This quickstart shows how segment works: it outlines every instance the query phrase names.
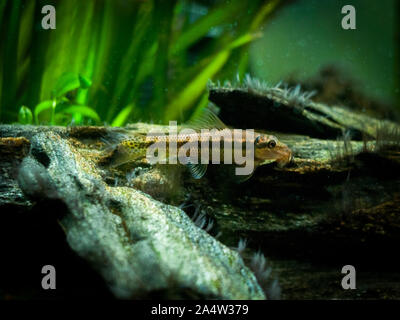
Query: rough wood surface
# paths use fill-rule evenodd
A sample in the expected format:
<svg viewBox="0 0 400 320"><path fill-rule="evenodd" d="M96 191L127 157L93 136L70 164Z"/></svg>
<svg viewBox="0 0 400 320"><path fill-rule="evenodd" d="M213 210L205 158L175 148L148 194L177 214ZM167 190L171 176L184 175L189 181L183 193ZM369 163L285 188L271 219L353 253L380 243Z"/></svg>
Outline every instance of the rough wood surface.
<svg viewBox="0 0 400 320"><path fill-rule="evenodd" d="M54 206L52 200L61 198L66 206L66 215L60 218L69 246L98 271L117 297L129 297L183 286L195 297L260 298L265 296L239 256L223 245L235 246L240 238L248 238L249 247L242 256L247 262L252 252L261 249L271 260L282 287L283 298L341 298L400 297L400 287L393 269L398 265L392 261L392 254L399 243L400 229L400 135L397 123L379 120L338 107L331 107L304 99L296 99L279 89L211 88L210 99L219 106L221 118L232 127L261 129L275 134L293 150L295 158L291 165L280 169L273 163L258 168L251 179L240 185L230 182L219 165L212 165L203 179L193 180L183 166L152 167L140 160L119 168L110 168L104 158L102 138L115 128L93 127L37 127L0 125L1 184L0 189L0 204L2 215L23 214L39 203ZM340 286L340 266L353 263L368 271L362 274L366 280L357 294L343 291ZM207 232L212 236L220 235L217 240L195 226L184 212L175 206L181 206L189 216L201 212L215 223ZM133 133L147 131L155 126L138 123L126 127ZM151 273L153 278L144 289L135 279L147 280ZM154 261L154 270L146 274L149 261ZM162 275L154 277L155 268L163 271ZM380 282L373 282L384 269ZM315 284L313 288L307 287L306 281ZM167 282L172 273L174 283ZM144 219L139 225L137 219Z"/></svg>

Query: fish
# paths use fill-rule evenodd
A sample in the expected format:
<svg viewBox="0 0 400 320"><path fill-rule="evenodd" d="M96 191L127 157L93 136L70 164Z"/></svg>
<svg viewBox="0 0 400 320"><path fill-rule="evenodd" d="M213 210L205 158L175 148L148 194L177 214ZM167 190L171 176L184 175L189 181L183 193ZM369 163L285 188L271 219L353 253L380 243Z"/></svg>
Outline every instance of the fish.
<svg viewBox="0 0 400 320"><path fill-rule="evenodd" d="M281 168L292 162L293 158L291 149L274 135L252 131L230 128L224 124L210 108L205 108L203 114L198 118L180 126L180 130L170 130L168 135L164 132L159 132L128 134L123 134L114 148L111 158L111 166L116 167L148 156L150 148L157 149L155 155L160 163L182 163L187 166L193 178L200 179L205 175L209 163L216 163L232 165L236 170L236 182L240 183L250 178L256 168L266 163L275 162ZM240 168L244 173L238 174ZM242 157L244 151L247 157Z"/></svg>

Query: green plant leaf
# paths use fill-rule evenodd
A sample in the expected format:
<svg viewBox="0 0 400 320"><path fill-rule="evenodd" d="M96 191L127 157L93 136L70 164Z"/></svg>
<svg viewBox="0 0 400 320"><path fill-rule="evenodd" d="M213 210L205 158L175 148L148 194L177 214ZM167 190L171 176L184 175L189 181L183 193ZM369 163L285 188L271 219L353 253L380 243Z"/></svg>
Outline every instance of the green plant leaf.
<svg viewBox="0 0 400 320"><path fill-rule="evenodd" d="M217 26L222 24L226 24L232 20L237 19L237 15L246 7L246 1L235 1L228 4L227 6L225 3L213 8L204 16L200 18L187 28L176 40L171 47L170 54L175 55L181 51L185 50L204 36L211 30Z"/></svg>
<svg viewBox="0 0 400 320"><path fill-rule="evenodd" d="M163 110L167 96L165 92L168 87L168 69L169 65L168 52L172 30L172 21L174 14L174 9L176 4L176 0L171 0L167 1L161 0L155 0L155 19L159 22L155 25L159 26L157 32L158 49L155 58L155 62L154 67L156 72L154 74L154 91L153 89L154 111L157 118L162 118Z"/></svg>
<svg viewBox="0 0 400 320"><path fill-rule="evenodd" d="M54 100L46 100L36 105L36 107L34 109L34 113L35 123L38 124L39 124L39 120L38 115L45 110L52 108Z"/></svg>
<svg viewBox="0 0 400 320"><path fill-rule="evenodd" d="M258 13L251 23L249 30L250 32L254 32L262 24L266 17L270 15L278 6L278 5L282 3L282 0L272 0L270 1L265 3L259 8Z"/></svg>
<svg viewBox="0 0 400 320"><path fill-rule="evenodd" d="M204 90L208 80L212 78L225 64L229 57L231 50L235 48L243 45L253 40L255 36L250 34L246 34L229 43L224 50L222 50L213 57L208 65L188 84L176 98L172 98L172 100L166 108L166 116L164 120L166 122L171 119L176 120L180 117L182 112L190 107L200 96Z"/></svg>
<svg viewBox="0 0 400 320"><path fill-rule="evenodd" d="M60 113L56 113L58 114L55 114L54 120L57 125L67 125L71 123L71 116L67 114Z"/></svg>
<svg viewBox="0 0 400 320"><path fill-rule="evenodd" d="M212 76L216 74L221 67L225 64L229 57L230 51L228 50L224 50L216 55L211 63L190 83L188 85L166 108L166 117L165 121L172 120L170 119L176 120L181 117L181 112L187 109L190 105L196 101L201 94L205 87L207 82Z"/></svg>
<svg viewBox="0 0 400 320"><path fill-rule="evenodd" d="M33 116L31 110L27 107L25 106L21 106L21 107L18 114L18 122L21 124L32 124L33 122Z"/></svg>
<svg viewBox="0 0 400 320"><path fill-rule="evenodd" d="M80 87L83 89L87 89L92 86L92 81L88 78L80 74L79 73L79 77Z"/></svg>
<svg viewBox="0 0 400 320"><path fill-rule="evenodd" d="M198 1L194 4L185 0L162 0L132 1L128 4L110 0L102 1L57 0L57 15L65 17L57 22L57 32L42 30L36 22L41 12L36 10L46 0L33 0L27 5L24 0L0 0L0 29L7 30L4 44L0 51L0 120L8 122L20 117L25 120L25 114L19 115L21 105L37 106L31 109L34 123L67 124L73 119L76 124L94 122L100 119L121 127L130 119L153 120L157 122L179 116L180 120L202 109L206 100L205 83L210 78L228 79L239 71L242 76L248 71L248 49L246 45L253 39L253 35L283 0L256 0L250 7L248 2L240 0L218 1ZM89 110L82 111L82 106L90 106ZM201 15L198 19L193 21L193 17Z"/></svg>
<svg viewBox="0 0 400 320"><path fill-rule="evenodd" d="M76 89L80 87L81 86L81 82L78 74L77 74L70 72L66 72L61 75L61 76L57 81L57 82L53 90L52 89L52 94L53 98L58 98L64 95L68 92Z"/></svg>
<svg viewBox="0 0 400 320"><path fill-rule="evenodd" d="M115 127L119 127L125 125L128 119L128 118L132 111L135 105L131 104L127 106L120 111L111 124L111 126Z"/></svg>
<svg viewBox="0 0 400 320"><path fill-rule="evenodd" d="M85 117L92 119L98 122L102 121L96 111L91 108L87 106L76 105L72 105L68 107L66 107L63 111L63 113L72 114L72 115L76 113L76 114L80 114Z"/></svg>
<svg viewBox="0 0 400 320"><path fill-rule="evenodd" d="M141 81L139 80L138 71L145 63L145 58L150 58L154 62L153 54L149 51L157 37L152 27L154 3L151 1L143 1L140 5L135 23L133 34L135 35L131 40L129 47L121 63L124 67L119 72L115 88L113 100L108 111L107 121L111 121L112 117L114 117L119 103L124 106L130 103L136 95L137 88ZM117 97L122 100L116 101L115 99Z"/></svg>

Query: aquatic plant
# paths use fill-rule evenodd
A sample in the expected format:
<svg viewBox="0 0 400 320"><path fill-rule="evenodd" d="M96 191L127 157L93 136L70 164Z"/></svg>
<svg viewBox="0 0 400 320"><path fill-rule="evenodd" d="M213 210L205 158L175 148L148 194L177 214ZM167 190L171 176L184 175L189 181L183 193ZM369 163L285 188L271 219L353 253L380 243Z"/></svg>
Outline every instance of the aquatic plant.
<svg viewBox="0 0 400 320"><path fill-rule="evenodd" d="M245 252L248 244L248 240L244 238L240 238L237 246L235 249L242 258L245 263L250 269L254 274L260 286L263 290L267 298L273 300L279 300L281 297L281 290L278 279L271 277L272 269L268 263L264 255L261 251L254 252L251 258L246 257Z"/></svg>
<svg viewBox="0 0 400 320"><path fill-rule="evenodd" d="M246 52L248 44L259 36L258 29L283 1L278 0L262 1L213 1L206 5L202 2L178 0L168 1L155 0L143 1L95 1L61 0L54 3L57 14L57 30L45 30L41 28L41 9L49 1L37 0L2 0L0 6L0 30L4 41L0 47L0 121L43 124L101 124L105 122L114 126L121 126L130 121L142 120L166 123L169 119L185 120L196 110L205 106L207 101L206 84L209 79L230 77L237 72L243 76L247 69L248 56Z"/></svg>
<svg viewBox="0 0 400 320"><path fill-rule="evenodd" d="M237 73L235 81L225 81L221 84L220 80L216 82L208 81L208 89L219 89L223 88L234 89L240 89L244 90L265 96L276 101L282 101L290 105L295 106L303 107L310 103L310 99L316 94L316 90L310 91L302 91L300 84L290 88L289 85L281 81L274 85L262 80L252 77L247 73L243 79Z"/></svg>
<svg viewBox="0 0 400 320"><path fill-rule="evenodd" d="M375 150L377 152L387 151L389 149L394 149L398 151L400 148L400 129L397 127L393 127L382 125L378 127L376 131Z"/></svg>
<svg viewBox="0 0 400 320"><path fill-rule="evenodd" d="M253 272L259 284L263 289L268 299L277 300L281 298L281 289L278 280L271 278L272 267L268 266L267 261L263 253L259 251L253 254L252 258L249 265L250 268Z"/></svg>
<svg viewBox="0 0 400 320"><path fill-rule="evenodd" d="M374 154L381 157L394 160L399 158L398 155L400 147L400 131L398 127L381 121L374 130L375 134L375 138L373 138L364 133L362 136L362 147L352 140L351 131L349 130L343 132L341 136L337 138L336 148L329 148L331 164L337 167L354 165L357 155L362 154Z"/></svg>
<svg viewBox="0 0 400 320"><path fill-rule="evenodd" d="M342 135L338 137L335 148L329 148L330 157L331 159L331 163L336 166L350 165L354 162L354 158L357 153L357 151L353 149L351 138L351 132L347 130L347 131L342 132ZM366 148L366 141L364 144L364 148Z"/></svg>
<svg viewBox="0 0 400 320"><path fill-rule="evenodd" d="M247 239L243 238L240 238L238 244L237 248L236 249L239 254L239 255L243 257L243 254L247 246Z"/></svg>
<svg viewBox="0 0 400 320"><path fill-rule="evenodd" d="M191 218L195 225L199 228L205 230L208 234L211 231L214 225L214 221L210 218L207 218L207 215L201 209L199 205L196 208L194 213L192 217Z"/></svg>

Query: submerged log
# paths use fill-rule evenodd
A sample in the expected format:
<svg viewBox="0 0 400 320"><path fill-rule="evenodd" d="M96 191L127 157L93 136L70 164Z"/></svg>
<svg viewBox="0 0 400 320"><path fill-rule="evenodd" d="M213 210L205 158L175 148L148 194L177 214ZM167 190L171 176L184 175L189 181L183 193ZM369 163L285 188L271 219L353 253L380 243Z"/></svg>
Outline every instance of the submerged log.
<svg viewBox="0 0 400 320"><path fill-rule="evenodd" d="M69 247L86 261L100 274L116 297L149 297L179 288L179 297L188 292L187 298L211 297L241 299L256 299L265 297L255 277L244 264L241 256L224 245L234 246L241 237L250 239L250 250L260 249L272 257L298 260L297 266L304 260L338 264L378 262L391 263L391 253L399 243L400 167L400 136L397 124L360 115L343 108L314 103L296 91L286 93L281 89L267 89L267 93L256 88L222 88L210 89L210 100L218 104L222 121L235 127L271 130L294 151L294 163L284 168L279 168L273 163L258 168L251 179L240 185L231 182L219 165L211 165L205 177L194 181L183 166L173 165L153 167L142 159L118 168L108 167L102 137L119 128L89 127L40 127L0 125L1 186L0 191L0 207L3 215L24 214L39 204L51 211L63 204L62 215L54 215L64 230ZM303 298L290 293L302 286L298 277L280 272L284 298ZM300 293L309 298L347 298L339 286L324 296L322 282L314 295L304 289ZM205 232L196 226L188 216L200 211L214 220L214 226ZM131 133L148 131L156 126L138 123L127 126ZM247 111L236 117L244 105ZM400 290L393 295L399 297Z"/></svg>
<svg viewBox="0 0 400 320"><path fill-rule="evenodd" d="M270 256L279 260L295 259L297 268L303 268L301 261L329 265L344 265L350 262L364 270L380 270L364 276L368 278L379 278L387 285L383 288L372 282L358 295L365 298L376 297L399 297L400 291L396 276L392 272L400 265L393 261L393 253L399 244L400 236L400 125L387 120L380 120L340 107L334 107L312 102L306 94L293 89L272 88L249 81L243 86L211 86L209 99L219 106L221 118L237 127L260 129L270 128L279 131L275 134L293 150L295 161L293 165L280 170L273 164L258 168L251 181L239 186L231 185L230 189L223 185L218 188L218 180L209 175L211 182L202 186L203 191L197 192L197 185L192 188L194 201L208 206L210 215L216 219L223 235L221 239L227 243L234 243L238 236L249 239L254 249L260 248ZM320 285L308 289L315 292L310 295L306 289L301 293L308 297L355 298L349 293L345 294L340 288L328 290ZM301 276L292 276L298 272L293 271L288 275L292 282L316 282L312 277L300 272ZM298 288L286 278L286 297L297 298ZM206 188L214 196L211 203L200 196ZM324 279L341 279L327 267ZM320 275L321 268L309 268ZM286 271L287 267L284 263L282 269ZM242 116L234 117L239 111ZM280 278L287 274L283 271Z"/></svg>
<svg viewBox="0 0 400 320"><path fill-rule="evenodd" d="M312 93L301 92L299 86L294 88L287 88L280 86L271 87L256 80L248 78L243 86L238 84L233 85L229 83L225 86L210 84L209 100L213 102L221 108L220 116L230 125L239 128L249 128L275 130L280 132L307 135L318 138L335 139L345 131L355 140L376 138L381 128L387 131L400 130L399 124L386 120L379 120L364 114L352 112L344 107L334 106L328 106L322 103L316 103L311 100Z"/></svg>

